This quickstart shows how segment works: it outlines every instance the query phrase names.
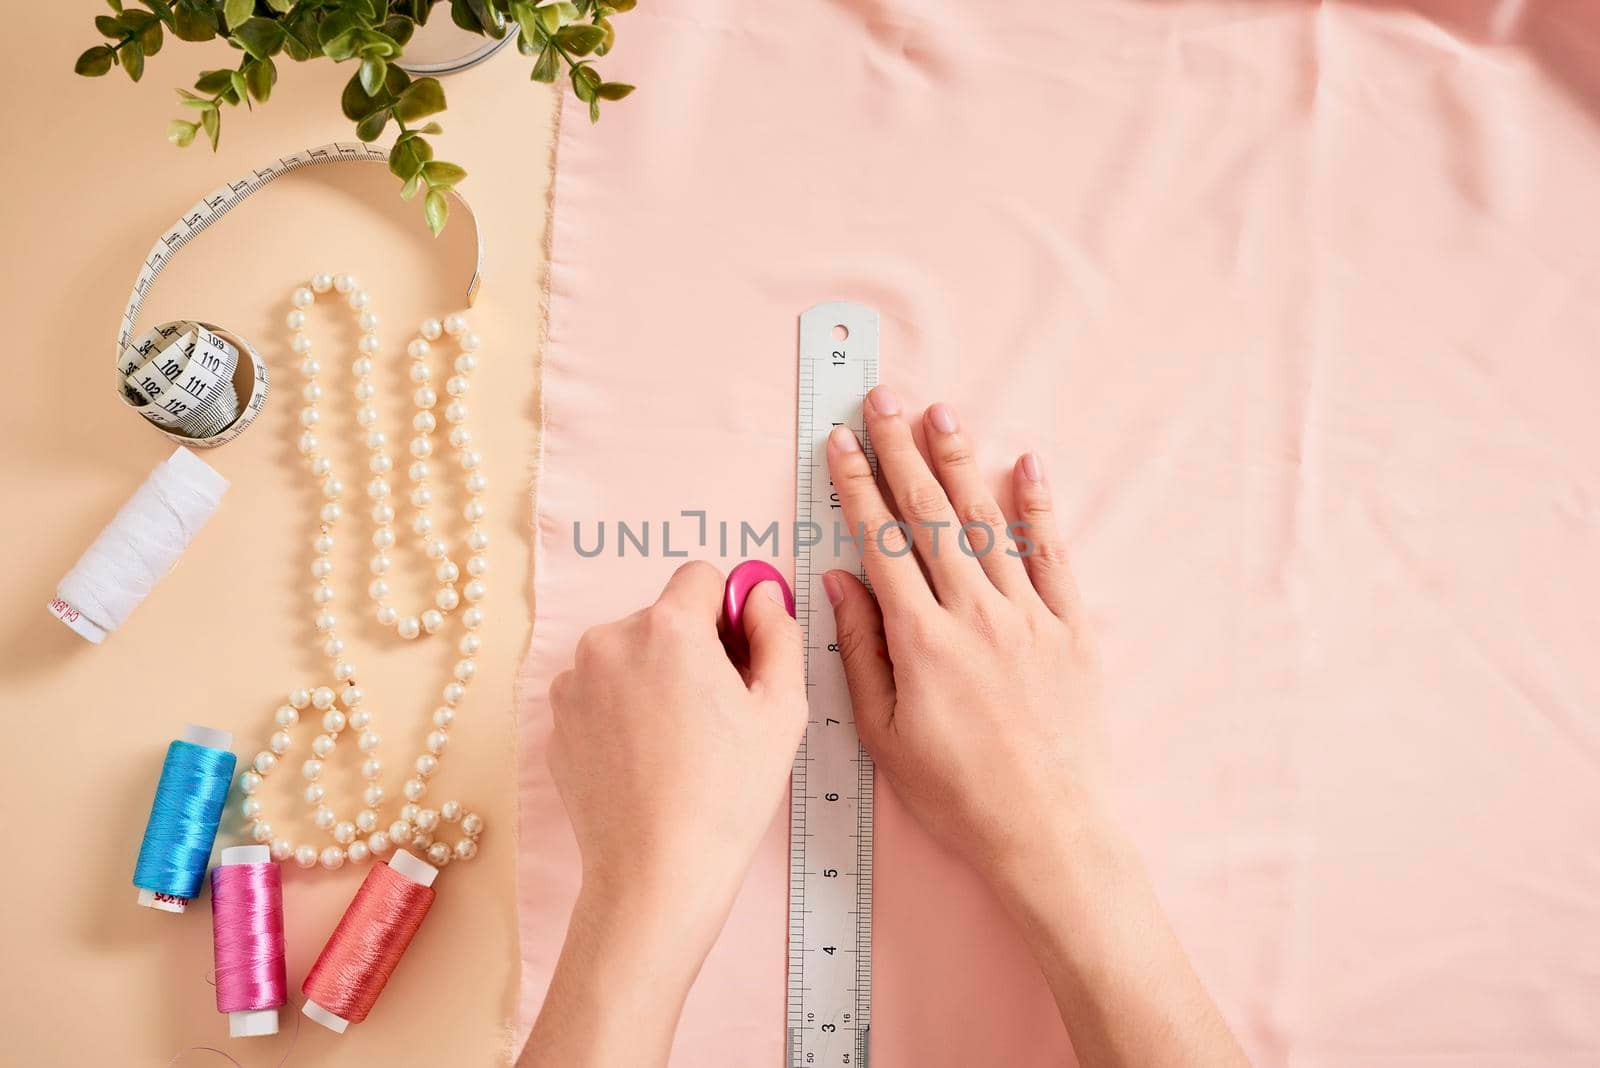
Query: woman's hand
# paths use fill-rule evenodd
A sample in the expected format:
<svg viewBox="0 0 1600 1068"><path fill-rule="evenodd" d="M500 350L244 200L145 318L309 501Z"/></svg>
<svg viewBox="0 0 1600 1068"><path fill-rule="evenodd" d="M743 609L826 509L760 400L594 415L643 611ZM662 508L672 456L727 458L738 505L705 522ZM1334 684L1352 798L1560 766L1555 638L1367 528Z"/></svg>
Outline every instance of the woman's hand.
<svg viewBox="0 0 1600 1068"><path fill-rule="evenodd" d="M848 523L865 529L864 564L876 597L846 571L828 572L823 581L834 610L859 735L879 767L918 820L987 878L1018 924L1051 988L1080 1063L1089 1068L1150 1065L1234 1068L1247 1062L1182 953L1132 847L1103 810L1097 672L1080 602L1038 458L1020 457L1011 474L1016 513L1009 524L974 465L972 446L949 407L936 404L922 416L929 459L924 459L893 395L879 386L866 401L867 424L889 496L886 500L858 441L847 427L836 428L829 441L829 470ZM969 532L968 552L955 539L964 524Z"/></svg>
<svg viewBox="0 0 1600 1068"><path fill-rule="evenodd" d="M846 571L829 572L822 581L836 614L838 635L859 734L880 769L924 826L983 873L1005 877L1047 843L1078 833L1100 819L1101 740L1097 667L1040 462L1031 454L1018 459L1012 473L1015 516L1008 521L977 468L972 445L949 406L935 404L921 417L932 467L919 451L896 398L880 386L866 402L867 426L890 497L886 500L858 441L848 427L836 427L827 447L831 477L852 531L864 527L864 563L874 594Z"/></svg>
<svg viewBox="0 0 1600 1068"><path fill-rule="evenodd" d="M748 667L736 667L717 636L724 581L716 567L696 561L678 569L654 604L620 621L588 630L578 644L575 667L554 679L550 693L555 728L548 759L582 853L583 882L563 953L522 1064L567 1067L664 1064L683 999L720 930L759 843L783 797L806 715L801 632L775 583L763 583L750 593L742 618L749 647Z"/></svg>
<svg viewBox="0 0 1600 1068"><path fill-rule="evenodd" d="M554 678L550 692L555 731L548 759L583 854L584 887L667 893L683 900L731 900L782 797L807 713L800 627L786 612L776 583L763 583L751 593L744 618L751 660L744 673L731 661L717 633L725 579L713 565L695 561L678 569L654 604L620 621L588 629L577 645L574 668Z"/></svg>

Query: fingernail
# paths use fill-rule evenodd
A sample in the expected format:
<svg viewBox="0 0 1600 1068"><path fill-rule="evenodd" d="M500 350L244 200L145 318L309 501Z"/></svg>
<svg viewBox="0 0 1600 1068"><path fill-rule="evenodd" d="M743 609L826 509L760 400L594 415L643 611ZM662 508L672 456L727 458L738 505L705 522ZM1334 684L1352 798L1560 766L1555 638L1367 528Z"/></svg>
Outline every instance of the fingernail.
<svg viewBox="0 0 1600 1068"><path fill-rule="evenodd" d="M769 599L780 605L785 605L785 600L784 595L778 584L773 581L769 580L758 584L758 589L762 591Z"/></svg>
<svg viewBox="0 0 1600 1068"><path fill-rule="evenodd" d="M930 422L940 433L951 434L957 432L958 426L956 415L950 407L942 403L937 403L930 408L928 413Z"/></svg>
<svg viewBox="0 0 1600 1068"><path fill-rule="evenodd" d="M843 586L838 577L831 572L827 572L822 577L822 584L826 595L831 605L838 606L844 598L844 591Z"/></svg>
<svg viewBox="0 0 1600 1068"><path fill-rule="evenodd" d="M880 415L889 416L898 414L901 410L899 402L893 393L887 387L879 385L870 392L869 398L873 407Z"/></svg>
<svg viewBox="0 0 1600 1068"><path fill-rule="evenodd" d="M1043 475L1041 463L1036 453L1028 452L1022 458L1022 466L1024 474L1031 481L1040 483L1043 479Z"/></svg>
<svg viewBox="0 0 1600 1068"><path fill-rule="evenodd" d="M830 443L834 448L843 453L859 451L860 444L856 436L850 427L843 425L839 425L834 428L830 435Z"/></svg>

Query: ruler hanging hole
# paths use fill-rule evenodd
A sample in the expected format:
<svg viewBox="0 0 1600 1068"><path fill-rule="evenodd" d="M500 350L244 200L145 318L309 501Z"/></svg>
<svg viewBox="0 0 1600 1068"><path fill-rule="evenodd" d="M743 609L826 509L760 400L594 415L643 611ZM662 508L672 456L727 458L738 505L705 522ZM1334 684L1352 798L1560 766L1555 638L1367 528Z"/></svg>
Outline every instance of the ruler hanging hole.
<svg viewBox="0 0 1600 1068"><path fill-rule="evenodd" d="M849 335L849 328L842 324L836 324L832 329L832 336L835 341L842 342L848 339Z"/></svg>

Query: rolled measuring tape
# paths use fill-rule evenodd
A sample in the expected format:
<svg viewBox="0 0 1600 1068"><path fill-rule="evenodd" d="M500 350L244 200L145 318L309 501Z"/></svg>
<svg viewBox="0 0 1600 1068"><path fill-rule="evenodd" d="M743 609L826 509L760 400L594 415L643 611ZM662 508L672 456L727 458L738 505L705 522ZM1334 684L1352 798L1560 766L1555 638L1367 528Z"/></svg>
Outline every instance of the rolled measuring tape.
<svg viewBox="0 0 1600 1068"><path fill-rule="evenodd" d="M116 350L116 388L121 399L171 440L192 447L211 448L234 440L250 426L264 405L270 387L266 361L247 339L223 327L204 320L181 320L163 323L139 333L138 320L144 301L158 276L179 250L232 209L283 174L324 164L348 162L387 164L389 149L361 143L335 142L280 158L205 195L156 241L141 267L121 321ZM476 253L474 271L467 288L468 305L475 301L481 280L483 252L479 223L468 202L452 189L449 194L471 222Z"/></svg>

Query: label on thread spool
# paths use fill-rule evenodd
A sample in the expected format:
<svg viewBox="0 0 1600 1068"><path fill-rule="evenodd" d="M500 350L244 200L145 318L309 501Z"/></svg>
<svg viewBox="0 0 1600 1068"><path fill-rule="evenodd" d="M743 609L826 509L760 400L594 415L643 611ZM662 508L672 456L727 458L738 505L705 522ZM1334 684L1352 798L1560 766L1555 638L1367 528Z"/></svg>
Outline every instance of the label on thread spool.
<svg viewBox="0 0 1600 1068"><path fill-rule="evenodd" d="M205 229L276 178L303 168L338 162L388 163L388 148L360 143L332 143L279 158L215 190L201 199L155 242L142 264L121 321L116 348L116 383L120 398L171 440L203 449L231 442L249 427L265 403L269 385L266 364L245 339L208 323L183 321L166 323L140 335L136 328L145 297L171 258ZM480 283L483 254L478 221L465 199L452 190L449 195L471 222L477 255L467 294L469 306L474 300Z"/></svg>

